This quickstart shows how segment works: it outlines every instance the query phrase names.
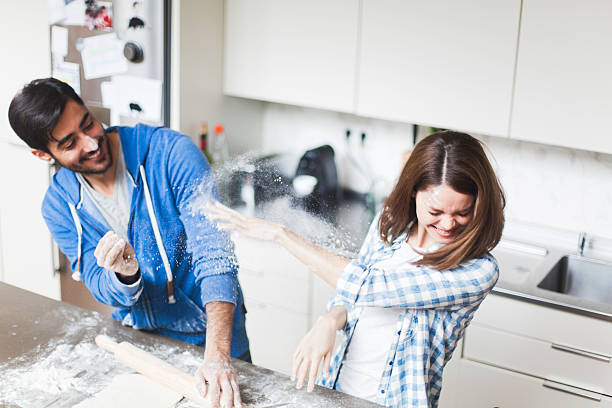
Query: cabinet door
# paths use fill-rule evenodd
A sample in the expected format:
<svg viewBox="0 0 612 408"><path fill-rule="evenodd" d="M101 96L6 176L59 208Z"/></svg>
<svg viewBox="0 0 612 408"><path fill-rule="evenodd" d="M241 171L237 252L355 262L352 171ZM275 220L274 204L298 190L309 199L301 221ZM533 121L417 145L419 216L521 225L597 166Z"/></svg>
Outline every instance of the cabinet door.
<svg viewBox="0 0 612 408"><path fill-rule="evenodd" d="M452 1L432 0L363 0L363 8L357 106L357 113L361 115L507 137L510 117L512 87L517 39L519 27L520 0L501 0L492 2L485 0Z"/></svg>
<svg viewBox="0 0 612 408"><path fill-rule="evenodd" d="M27 148L9 143L0 143L0 219L0 244L2 252L2 278L4 282L49 297L60 300L59 276L54 272L52 239L41 214L41 204L49 182L49 165L33 157Z"/></svg>
<svg viewBox="0 0 612 408"><path fill-rule="evenodd" d="M272 305L246 297L245 302L247 310L246 321L246 326L252 357L254 364L290 375L292 364L292 357L300 341L308 330L308 319L306 314L296 313L285 308Z"/></svg>
<svg viewBox="0 0 612 408"><path fill-rule="evenodd" d="M225 39L224 92L229 95L341 111L352 111L354 106L355 68L356 62L359 0L336 0L331 2L323 0L302 1L298 0L227 0L225 14Z"/></svg>
<svg viewBox="0 0 612 408"><path fill-rule="evenodd" d="M459 374L457 378L458 383L455 403L456 407L487 408L495 407L504 408L547 407L566 408L612 408L612 399L606 396L557 383L552 382L475 362L462 359Z"/></svg>
<svg viewBox="0 0 612 408"><path fill-rule="evenodd" d="M612 2L605 0L587 0L578 2L566 0L524 0L518 56L514 103L510 135L514 138L608 153L612 153L612 138L610 134L609 118L612 111L612 50L610 43L612 36Z"/></svg>

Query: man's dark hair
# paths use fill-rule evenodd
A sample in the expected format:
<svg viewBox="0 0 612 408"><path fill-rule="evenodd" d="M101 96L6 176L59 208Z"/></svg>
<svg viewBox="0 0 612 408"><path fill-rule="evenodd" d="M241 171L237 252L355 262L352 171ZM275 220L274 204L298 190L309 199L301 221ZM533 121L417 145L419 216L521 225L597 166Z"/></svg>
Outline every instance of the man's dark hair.
<svg viewBox="0 0 612 408"><path fill-rule="evenodd" d="M54 78L45 78L31 81L14 97L9 107L8 115L10 124L15 132L29 147L49 153L48 144L52 139L52 134L69 99L73 100L80 105L84 105L82 100L71 86Z"/></svg>

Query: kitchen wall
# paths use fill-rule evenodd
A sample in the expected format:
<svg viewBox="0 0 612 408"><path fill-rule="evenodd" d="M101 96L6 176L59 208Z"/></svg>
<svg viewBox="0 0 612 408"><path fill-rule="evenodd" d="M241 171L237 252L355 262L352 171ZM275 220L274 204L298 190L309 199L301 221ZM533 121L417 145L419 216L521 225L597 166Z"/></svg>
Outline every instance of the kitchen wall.
<svg viewBox="0 0 612 408"><path fill-rule="evenodd" d="M486 144L494 160L496 169L507 195L507 218L511 221L524 222L573 231L584 231L603 238L612 238L612 155L603 154L493 137L479 136ZM380 180L385 180L383 188L389 189L400 171L402 152L412 147L412 125L364 118L351 115L270 103L266 105L263 114L262 137L262 151L302 151L328 142L336 149L337 162L342 164L342 157L346 149L344 138L345 129L349 128L353 130L354 137L364 129L367 133L365 150L373 171ZM420 128L421 137L426 134L428 128Z"/></svg>
<svg viewBox="0 0 612 408"><path fill-rule="evenodd" d="M367 132L366 149L368 159L380 190L387 191L391 188L402 164L402 152L412 147L412 126L409 124L364 118L352 115L224 96L222 92L223 71L223 25L224 11L223 0L176 0L180 6L180 86L180 130L196 139L201 120L208 120L210 125L219 120L226 125L232 154L236 154L251 150L268 152L289 151L300 154L307 149L329 142L335 149L341 179L359 184L359 180L350 179L349 172L342 172L346 147L344 133L347 128L352 129L354 143L362 130ZM497 170L507 195L508 203L506 212L508 220L535 224L573 231L585 231L596 236L612 239L612 211L608 210L612 202L612 155L603 154L493 137L479 136L486 142L497 164ZM426 134L427 128L420 128L421 136Z"/></svg>
<svg viewBox="0 0 612 408"><path fill-rule="evenodd" d="M218 123L224 124L229 137L230 148L232 152L243 152L258 148L261 144L261 125L264 103L259 101L254 101L225 96L222 90L223 76L224 0L175 0L174 12L179 14L174 21L180 23L174 32L174 40L179 48L177 58L173 67L179 71L178 77L174 77L177 82L179 114L178 126L172 126L197 140L202 120L208 122L210 135L214 125Z"/></svg>

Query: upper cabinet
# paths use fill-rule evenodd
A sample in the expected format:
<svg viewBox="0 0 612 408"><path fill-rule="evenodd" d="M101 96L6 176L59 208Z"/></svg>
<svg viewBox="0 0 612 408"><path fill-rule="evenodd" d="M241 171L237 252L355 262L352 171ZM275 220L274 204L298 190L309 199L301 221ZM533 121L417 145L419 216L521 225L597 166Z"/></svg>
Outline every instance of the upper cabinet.
<svg viewBox="0 0 612 408"><path fill-rule="evenodd" d="M500 0L492 2L485 0L448 1L436 0L363 0L357 106L357 114L361 115L500 136L508 136L514 68L520 16L520 0Z"/></svg>
<svg viewBox="0 0 612 408"><path fill-rule="evenodd" d="M226 22L225 41L224 92L229 95L348 112L353 111L357 51L359 0L312 0L308 1L292 0L227 0L225 14Z"/></svg>
<svg viewBox="0 0 612 408"><path fill-rule="evenodd" d="M609 119L612 113L612 3L608 0L587 0L578 2L566 0L524 0L517 68L514 104L510 135L514 138L608 153L612 153L612 139L610 135Z"/></svg>
<svg viewBox="0 0 612 408"><path fill-rule="evenodd" d="M612 139L606 132L612 108L612 2L608 0L587 0L580 2L565 0L428 0L338 0L334 1L260 0L226 0L225 92L231 95L354 113L363 116L425 125L608 153L612 153Z"/></svg>

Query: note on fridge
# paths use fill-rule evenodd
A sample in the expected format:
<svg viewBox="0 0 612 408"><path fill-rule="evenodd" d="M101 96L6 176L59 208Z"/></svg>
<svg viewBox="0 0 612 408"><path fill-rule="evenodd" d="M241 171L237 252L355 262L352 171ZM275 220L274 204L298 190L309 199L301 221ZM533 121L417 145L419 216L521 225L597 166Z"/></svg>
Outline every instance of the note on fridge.
<svg viewBox="0 0 612 408"><path fill-rule="evenodd" d="M162 103L162 81L148 78L125 75L112 76L111 84L103 83L102 94L104 106L109 107L116 114L151 122L161 123Z"/></svg>
<svg viewBox="0 0 612 408"><path fill-rule="evenodd" d="M115 32L91 37L82 38L82 44L81 55L83 63L84 75L86 80L114 75L126 72L128 68L128 64L126 59L123 54L123 43L118 38Z"/></svg>
<svg viewBox="0 0 612 408"><path fill-rule="evenodd" d="M70 85L75 91L79 95L81 94L80 89L80 68L79 64L67 62L59 59L56 63L54 59L52 71L52 77L62 81Z"/></svg>
<svg viewBox="0 0 612 408"><path fill-rule="evenodd" d="M51 31L51 51L54 57L65 57L68 53L68 29L64 27L58 26L52 26Z"/></svg>

